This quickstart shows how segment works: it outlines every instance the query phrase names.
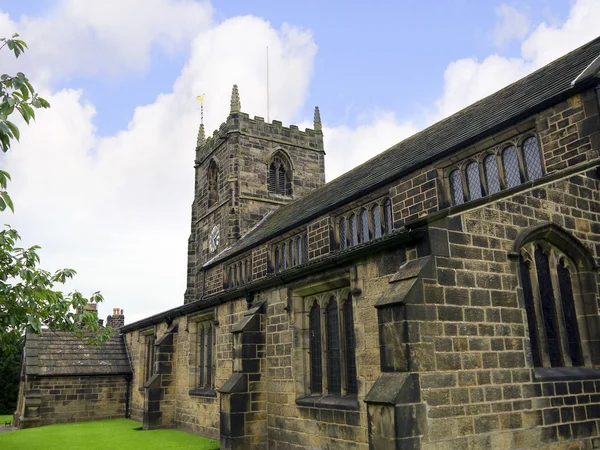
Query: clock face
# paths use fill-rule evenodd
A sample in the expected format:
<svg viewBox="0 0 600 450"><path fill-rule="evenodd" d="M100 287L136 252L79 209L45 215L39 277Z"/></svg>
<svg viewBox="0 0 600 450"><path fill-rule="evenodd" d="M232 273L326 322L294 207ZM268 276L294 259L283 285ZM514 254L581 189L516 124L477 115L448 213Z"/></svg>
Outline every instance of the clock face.
<svg viewBox="0 0 600 450"><path fill-rule="evenodd" d="M209 249L210 253L211 253L215 252L218 247L219 244L220 230L218 225L215 225L210 232L209 237Z"/></svg>

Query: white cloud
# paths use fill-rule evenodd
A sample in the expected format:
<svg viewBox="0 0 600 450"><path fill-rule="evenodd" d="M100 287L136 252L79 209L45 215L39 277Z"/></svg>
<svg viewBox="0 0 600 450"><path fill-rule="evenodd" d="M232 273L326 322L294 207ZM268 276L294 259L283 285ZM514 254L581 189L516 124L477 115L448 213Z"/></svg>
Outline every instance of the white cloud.
<svg viewBox="0 0 600 450"><path fill-rule="evenodd" d="M5 157L13 180L10 189L18 211L10 220L21 233L26 244L33 242L42 245L42 265L52 268L74 267L79 274L72 286L88 293L100 289L107 299L99 311L104 317L114 307L124 308L128 322L182 304L185 287L190 208L193 197L194 147L199 120L195 95L207 91L207 129L214 129L228 114L232 83L239 83L243 110L265 114L265 51L268 44L271 70L271 91L276 99L272 108L272 115L287 121L303 104L310 79L316 47L309 32L287 25L276 31L264 20L252 17L237 17L199 32L192 41L190 57L171 93L160 95L153 104L137 108L127 129L109 137L99 139L92 124L95 111L92 105L83 103L81 91L43 92L53 108L39 112L37 123L22 129L22 141Z"/></svg>
<svg viewBox="0 0 600 450"><path fill-rule="evenodd" d="M497 47L502 48L505 44L515 40L522 40L527 34L529 30L529 19L523 14L513 7L502 3L496 10L497 22L492 33L494 42Z"/></svg>

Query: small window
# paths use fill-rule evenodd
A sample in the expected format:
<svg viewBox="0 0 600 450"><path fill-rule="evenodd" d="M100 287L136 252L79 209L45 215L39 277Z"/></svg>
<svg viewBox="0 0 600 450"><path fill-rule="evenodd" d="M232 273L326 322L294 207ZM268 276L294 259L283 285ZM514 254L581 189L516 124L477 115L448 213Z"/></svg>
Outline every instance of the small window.
<svg viewBox="0 0 600 450"><path fill-rule="evenodd" d="M524 141L522 146L523 150L526 172L528 180L534 180L542 177L543 174L541 158L537 138L532 136L528 138Z"/></svg>
<svg viewBox="0 0 600 450"><path fill-rule="evenodd" d="M514 146L510 146L505 148L502 154L503 163L507 189L521 184L521 178L518 159L516 148Z"/></svg>
<svg viewBox="0 0 600 450"><path fill-rule="evenodd" d="M464 203L464 193L462 183L462 179L460 171L458 169L450 172L450 182L452 201L454 205L458 205Z"/></svg>
<svg viewBox="0 0 600 450"><path fill-rule="evenodd" d="M495 155L487 155L484 160L484 168L486 180L487 187L487 191L488 195L494 194L501 191L499 174L497 158Z"/></svg>
<svg viewBox="0 0 600 450"><path fill-rule="evenodd" d="M227 287L229 288L233 287L232 269L231 267L228 268L227 283Z"/></svg>
<svg viewBox="0 0 600 450"><path fill-rule="evenodd" d="M283 270L286 270L288 267L288 260L287 247L286 243L283 243L282 246L282 261L281 266Z"/></svg>
<svg viewBox="0 0 600 450"><path fill-rule="evenodd" d="M361 243L365 243L369 242L370 238L369 223L367 210L363 209L360 214L361 228Z"/></svg>
<svg viewBox="0 0 600 450"><path fill-rule="evenodd" d="M374 239L378 239L378 238L382 237L381 213L381 209L379 205L377 204L375 205L374 205L371 211L372 211L372 219L373 225Z"/></svg>
<svg viewBox="0 0 600 450"><path fill-rule="evenodd" d="M274 252L274 258L275 268L275 272L278 272L280 269L280 256L279 247L275 247Z"/></svg>
<svg viewBox="0 0 600 450"><path fill-rule="evenodd" d="M247 282L251 281L251 274L249 268L249 262L247 259L244 263L245 267L246 282Z"/></svg>
<svg viewBox="0 0 600 450"><path fill-rule="evenodd" d="M355 214L352 214L349 219L349 220L351 243L352 246L358 245L359 241L359 234L358 229L357 218Z"/></svg>
<svg viewBox="0 0 600 450"><path fill-rule="evenodd" d="M340 247L342 250L347 248L346 224L346 220L345 218L341 218L339 222L338 228L339 232L339 239Z"/></svg>
<svg viewBox="0 0 600 450"><path fill-rule="evenodd" d="M384 203L384 214L385 232L386 234L390 234L393 230L392 213L392 204L390 199L386 199Z"/></svg>
<svg viewBox="0 0 600 450"><path fill-rule="evenodd" d="M144 376L146 382L154 375L155 349L155 337L152 333L151 335L145 335L145 372Z"/></svg>
<svg viewBox="0 0 600 450"><path fill-rule="evenodd" d="M480 176L478 163L474 162L470 162L467 166L466 170L469 193L470 200L478 199L482 197L482 193Z"/></svg>
<svg viewBox="0 0 600 450"><path fill-rule="evenodd" d="M297 265L295 251L294 241L292 239L289 244L290 262L290 267L293 267Z"/></svg>

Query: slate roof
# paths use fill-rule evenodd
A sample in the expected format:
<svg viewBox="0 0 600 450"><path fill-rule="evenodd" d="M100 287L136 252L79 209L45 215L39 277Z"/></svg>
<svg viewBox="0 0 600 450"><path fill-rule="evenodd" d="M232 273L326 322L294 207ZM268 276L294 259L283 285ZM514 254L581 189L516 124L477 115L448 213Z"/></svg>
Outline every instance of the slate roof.
<svg viewBox="0 0 600 450"><path fill-rule="evenodd" d="M46 330L41 336L30 333L26 334L25 353L26 375L59 376L71 375L75 376L92 375L108 375L131 374L132 372L122 335L114 335L104 344L100 346L88 345L82 340L69 333L61 332L53 332Z"/></svg>
<svg viewBox="0 0 600 450"><path fill-rule="evenodd" d="M599 37L516 82L448 117L406 139L361 165L342 175L301 199L277 209L258 227L244 235L238 242L218 255L204 266L209 266L235 255L317 217L327 211L342 205L450 153L466 146L509 125L545 108L562 96L572 95L584 86L591 86L590 79L594 77L593 71L582 72L600 55L600 41ZM570 84L582 73L574 87Z"/></svg>

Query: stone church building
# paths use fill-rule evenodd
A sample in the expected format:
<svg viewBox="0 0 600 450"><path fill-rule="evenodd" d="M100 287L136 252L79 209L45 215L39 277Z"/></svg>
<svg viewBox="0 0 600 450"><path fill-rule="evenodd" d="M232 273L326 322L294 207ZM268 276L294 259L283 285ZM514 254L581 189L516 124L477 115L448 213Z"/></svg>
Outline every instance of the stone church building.
<svg viewBox="0 0 600 450"><path fill-rule="evenodd" d="M406 139L330 183L325 183L323 134L319 110L315 108L314 127L304 131L243 113L237 86L232 91L230 115L208 139L200 126L195 154L195 196L192 206L185 304L120 328L133 374L127 411L146 428L181 428L220 440L222 449L457 449L600 448L600 318L599 313L600 211L600 37L492 95Z"/></svg>

